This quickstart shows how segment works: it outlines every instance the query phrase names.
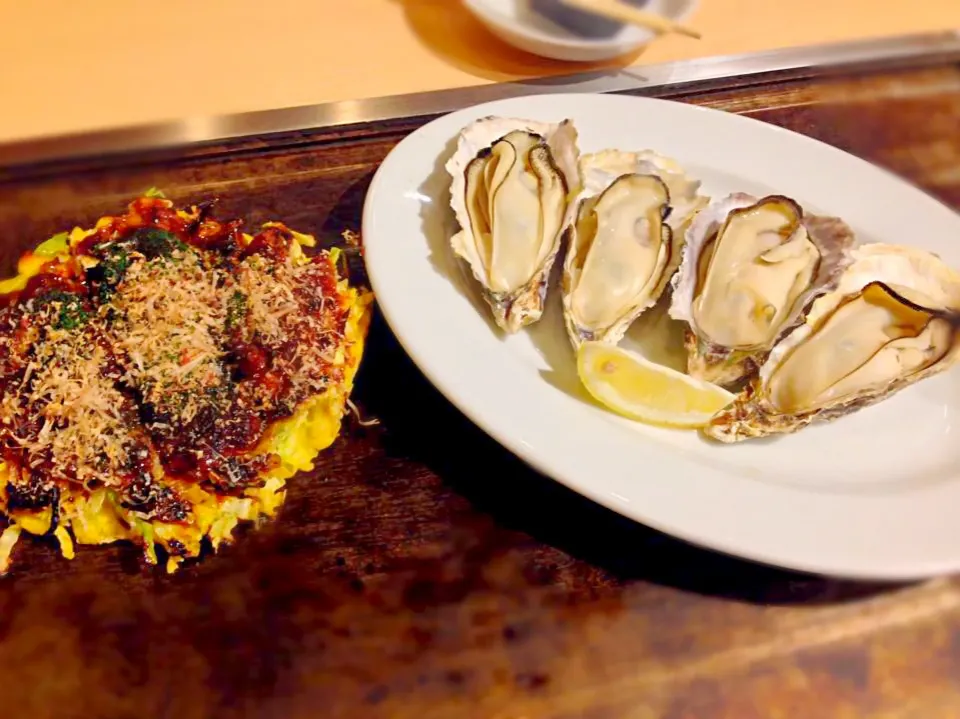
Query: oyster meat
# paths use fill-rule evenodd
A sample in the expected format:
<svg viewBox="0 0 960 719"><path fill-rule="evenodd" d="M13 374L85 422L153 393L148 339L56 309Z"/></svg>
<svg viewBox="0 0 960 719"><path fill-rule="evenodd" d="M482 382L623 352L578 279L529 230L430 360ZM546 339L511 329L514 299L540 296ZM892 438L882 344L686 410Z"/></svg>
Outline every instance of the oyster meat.
<svg viewBox="0 0 960 719"><path fill-rule="evenodd" d="M709 205L694 218L687 232L680 269L674 277L670 317L687 322L685 344L688 354L688 372L693 376L727 387L737 384L757 370L779 338L803 320L803 313L813 299L833 288L850 261L849 252L855 238L852 231L840 218L805 215L798 202L778 194L760 198L737 192Z"/></svg>
<svg viewBox="0 0 960 719"><path fill-rule="evenodd" d="M487 117L470 124L460 134L456 151L445 166L451 177L451 203L460 229L450 240L454 252L468 264L497 323L504 331L512 333L538 320L542 314L549 274L557 255L567 221L568 195L579 186L577 132L569 120L554 124L508 118Z"/></svg>
<svg viewBox="0 0 960 719"><path fill-rule="evenodd" d="M883 400L907 386L950 368L960 356L960 275L936 256L919 249L875 243L860 246L852 252L853 262L840 278L837 288L815 299L803 323L777 343L756 376L728 407L717 414L703 430L707 436L727 443L765 435L794 432L815 420L830 421Z"/></svg>
<svg viewBox="0 0 960 719"><path fill-rule="evenodd" d="M562 283L564 321L571 341L576 349L584 340L617 343L634 320L657 302L680 263L682 238L692 215L709 200L698 194L700 183L689 178L675 161L648 151L634 153L609 150L581 157L580 169L583 187L572 202Z"/></svg>

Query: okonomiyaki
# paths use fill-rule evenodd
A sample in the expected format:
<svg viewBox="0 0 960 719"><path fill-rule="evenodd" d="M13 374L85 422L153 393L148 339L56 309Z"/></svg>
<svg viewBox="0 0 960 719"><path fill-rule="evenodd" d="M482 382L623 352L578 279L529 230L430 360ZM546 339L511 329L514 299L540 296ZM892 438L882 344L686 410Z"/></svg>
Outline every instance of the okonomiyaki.
<svg viewBox="0 0 960 719"><path fill-rule="evenodd" d="M314 458L337 437L363 349L373 294L352 286L338 270L338 249L305 252L315 240L274 221L248 235L241 220L215 220L210 202L179 209L161 196L136 198L122 215L102 217L93 227L57 234L20 258L16 275L0 284L0 575L7 570L14 546L23 533L55 536L64 557L73 558L75 545L131 541L141 546L146 562L164 561L171 572L185 559L198 556L205 541L214 548L230 540L237 523L273 517L285 498L286 480L299 471L312 469Z"/></svg>

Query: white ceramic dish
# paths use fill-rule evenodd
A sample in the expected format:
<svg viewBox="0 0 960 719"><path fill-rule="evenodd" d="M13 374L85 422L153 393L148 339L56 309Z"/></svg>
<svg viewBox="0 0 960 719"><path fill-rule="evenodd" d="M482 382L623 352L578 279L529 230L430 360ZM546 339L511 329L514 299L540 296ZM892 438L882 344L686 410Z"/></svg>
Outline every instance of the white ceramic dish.
<svg viewBox="0 0 960 719"><path fill-rule="evenodd" d="M555 0L463 0L464 5L493 33L512 46L537 55L566 61L587 62L608 60L637 50L656 38L656 33L640 27L616 23L604 18L566 7ZM674 20L682 21L688 18L700 0L649 0L641 7Z"/></svg>
<svg viewBox="0 0 960 719"><path fill-rule="evenodd" d="M859 413L788 436L719 447L692 432L654 428L620 418L589 401L577 382L573 357L560 320L558 292L552 290L542 322L509 338L497 331L471 277L453 257L447 239L452 230L445 162L463 125L490 114L554 121L571 117L579 130L581 150L653 148L680 161L711 196L741 189L759 195L776 192L796 197L812 212L840 214L864 240L909 243L937 252L951 265L960 266L960 218L952 210L897 177L826 144L759 121L691 105L642 98L581 94L533 96L489 103L444 116L411 133L390 154L374 177L364 207L363 232L368 270L382 312L405 349L435 386L486 432L537 469L611 509L657 529L718 550L785 567L854 578L912 579L960 570L960 443L952 426L960 411L960 370L940 374Z"/></svg>

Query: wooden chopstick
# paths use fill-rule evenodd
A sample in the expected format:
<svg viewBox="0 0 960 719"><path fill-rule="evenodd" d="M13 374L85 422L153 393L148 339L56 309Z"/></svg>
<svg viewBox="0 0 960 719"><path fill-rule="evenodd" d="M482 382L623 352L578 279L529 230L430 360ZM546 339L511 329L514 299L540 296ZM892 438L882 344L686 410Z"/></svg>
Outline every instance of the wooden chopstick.
<svg viewBox="0 0 960 719"><path fill-rule="evenodd" d="M659 33L676 33L698 39L702 38L700 33L688 27L663 16L628 5L617 0L560 0L564 4L618 21L641 26Z"/></svg>

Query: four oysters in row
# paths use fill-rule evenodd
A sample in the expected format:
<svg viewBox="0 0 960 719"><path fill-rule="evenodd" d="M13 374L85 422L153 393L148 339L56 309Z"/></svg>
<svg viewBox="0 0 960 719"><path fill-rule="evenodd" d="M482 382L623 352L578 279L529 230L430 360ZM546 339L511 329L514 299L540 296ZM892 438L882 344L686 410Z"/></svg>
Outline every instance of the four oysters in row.
<svg viewBox="0 0 960 719"><path fill-rule="evenodd" d="M797 430L815 419L834 419L879 401L909 385L951 367L960 355L960 275L932 254L918 249L875 243L854 247L854 233L840 218L811 215L794 199L779 195L758 197L739 192L711 201L676 162L650 151L609 150L580 156L573 122L541 123L505 118L484 118L465 128L446 167L452 178L452 204L460 229L450 243L471 268L499 326L509 333L540 319L554 262L565 249L560 289L565 327L574 347L587 340L618 343L630 325L671 287L669 316L684 322L688 374L740 392L702 431L726 442Z"/></svg>

